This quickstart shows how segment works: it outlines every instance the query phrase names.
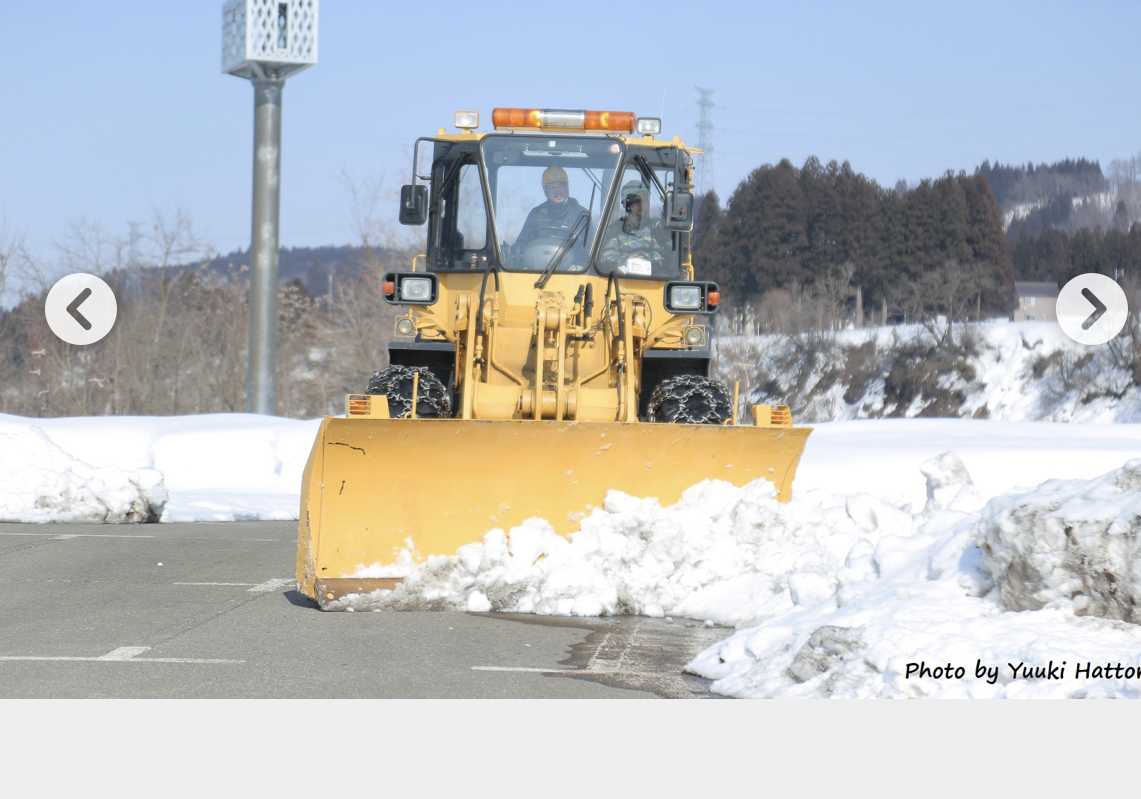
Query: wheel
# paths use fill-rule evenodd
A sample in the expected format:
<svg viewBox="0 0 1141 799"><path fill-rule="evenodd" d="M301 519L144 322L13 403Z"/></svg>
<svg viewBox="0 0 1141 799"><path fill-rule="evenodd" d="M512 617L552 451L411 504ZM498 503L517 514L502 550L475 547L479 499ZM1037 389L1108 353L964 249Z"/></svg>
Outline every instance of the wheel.
<svg viewBox="0 0 1141 799"><path fill-rule="evenodd" d="M389 411L392 418L405 418L409 416L412 404L413 374L418 374L416 416L428 418L451 417L451 403L448 389L431 371L428 367L418 367L399 365L391 365L374 373L367 387L367 394L387 396L389 406Z"/></svg>
<svg viewBox="0 0 1141 799"><path fill-rule="evenodd" d="M648 405L649 421L654 422L705 424L722 424L732 416L730 392L722 382L697 375L685 374L667 378L656 385L652 393Z"/></svg>

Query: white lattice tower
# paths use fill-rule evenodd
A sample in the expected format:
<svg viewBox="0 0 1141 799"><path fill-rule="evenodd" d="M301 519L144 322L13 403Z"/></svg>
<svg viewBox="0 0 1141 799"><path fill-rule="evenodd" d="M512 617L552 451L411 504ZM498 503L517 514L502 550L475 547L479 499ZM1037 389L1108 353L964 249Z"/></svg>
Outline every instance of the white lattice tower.
<svg viewBox="0 0 1141 799"><path fill-rule="evenodd" d="M283 77L316 64L318 55L318 22L319 0L228 0L223 7L223 48L222 68L224 72L244 78Z"/></svg>

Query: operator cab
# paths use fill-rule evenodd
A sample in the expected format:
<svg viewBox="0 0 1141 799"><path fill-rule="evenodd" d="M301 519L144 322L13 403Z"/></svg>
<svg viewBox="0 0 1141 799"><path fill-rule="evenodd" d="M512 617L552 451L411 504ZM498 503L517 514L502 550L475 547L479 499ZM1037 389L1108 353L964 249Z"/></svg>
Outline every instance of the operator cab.
<svg viewBox="0 0 1141 799"><path fill-rule="evenodd" d="M627 112L549 111L534 109L494 109L495 133L475 133L479 117L470 111L456 116L463 133L418 139L414 165L422 142L431 142L431 165L426 175L413 174L413 183L402 190L401 222L428 225L427 261L430 271L443 272L497 269L541 273L590 273L659 280L684 278L692 219L692 163L689 152L679 141L663 142L652 138L660 129L660 120L638 120ZM431 189L416 185L415 179L427 180Z"/></svg>

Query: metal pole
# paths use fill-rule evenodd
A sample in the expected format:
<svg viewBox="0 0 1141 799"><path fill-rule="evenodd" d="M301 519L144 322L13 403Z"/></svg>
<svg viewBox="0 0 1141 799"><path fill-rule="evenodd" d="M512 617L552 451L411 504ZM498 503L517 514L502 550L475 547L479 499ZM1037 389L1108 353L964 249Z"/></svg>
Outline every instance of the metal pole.
<svg viewBox="0 0 1141 799"><path fill-rule="evenodd" d="M247 411L262 414L276 413L276 347L278 304L277 300L279 236L280 176L282 77L254 78L254 155L252 212L249 347L247 378Z"/></svg>

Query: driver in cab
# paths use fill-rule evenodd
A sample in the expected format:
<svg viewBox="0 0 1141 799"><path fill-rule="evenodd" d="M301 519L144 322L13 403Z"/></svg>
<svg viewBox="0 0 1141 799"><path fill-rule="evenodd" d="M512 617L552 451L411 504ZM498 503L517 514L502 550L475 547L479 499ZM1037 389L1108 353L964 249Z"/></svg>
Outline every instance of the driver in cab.
<svg viewBox="0 0 1141 799"><path fill-rule="evenodd" d="M568 175L561 166L551 165L542 172L542 187L547 200L531 210L512 248L516 261L530 267L543 267L544 258L535 263L529 263L537 259L528 256L528 248L537 244L558 246L567 238L576 224L587 212L569 193Z"/></svg>
<svg viewBox="0 0 1141 799"><path fill-rule="evenodd" d="M611 223L606 230L600 255L600 265L604 271L649 276L661 271L664 262L661 225L659 221L648 218L648 192L645 186L635 180L623 185L620 199L625 215Z"/></svg>

